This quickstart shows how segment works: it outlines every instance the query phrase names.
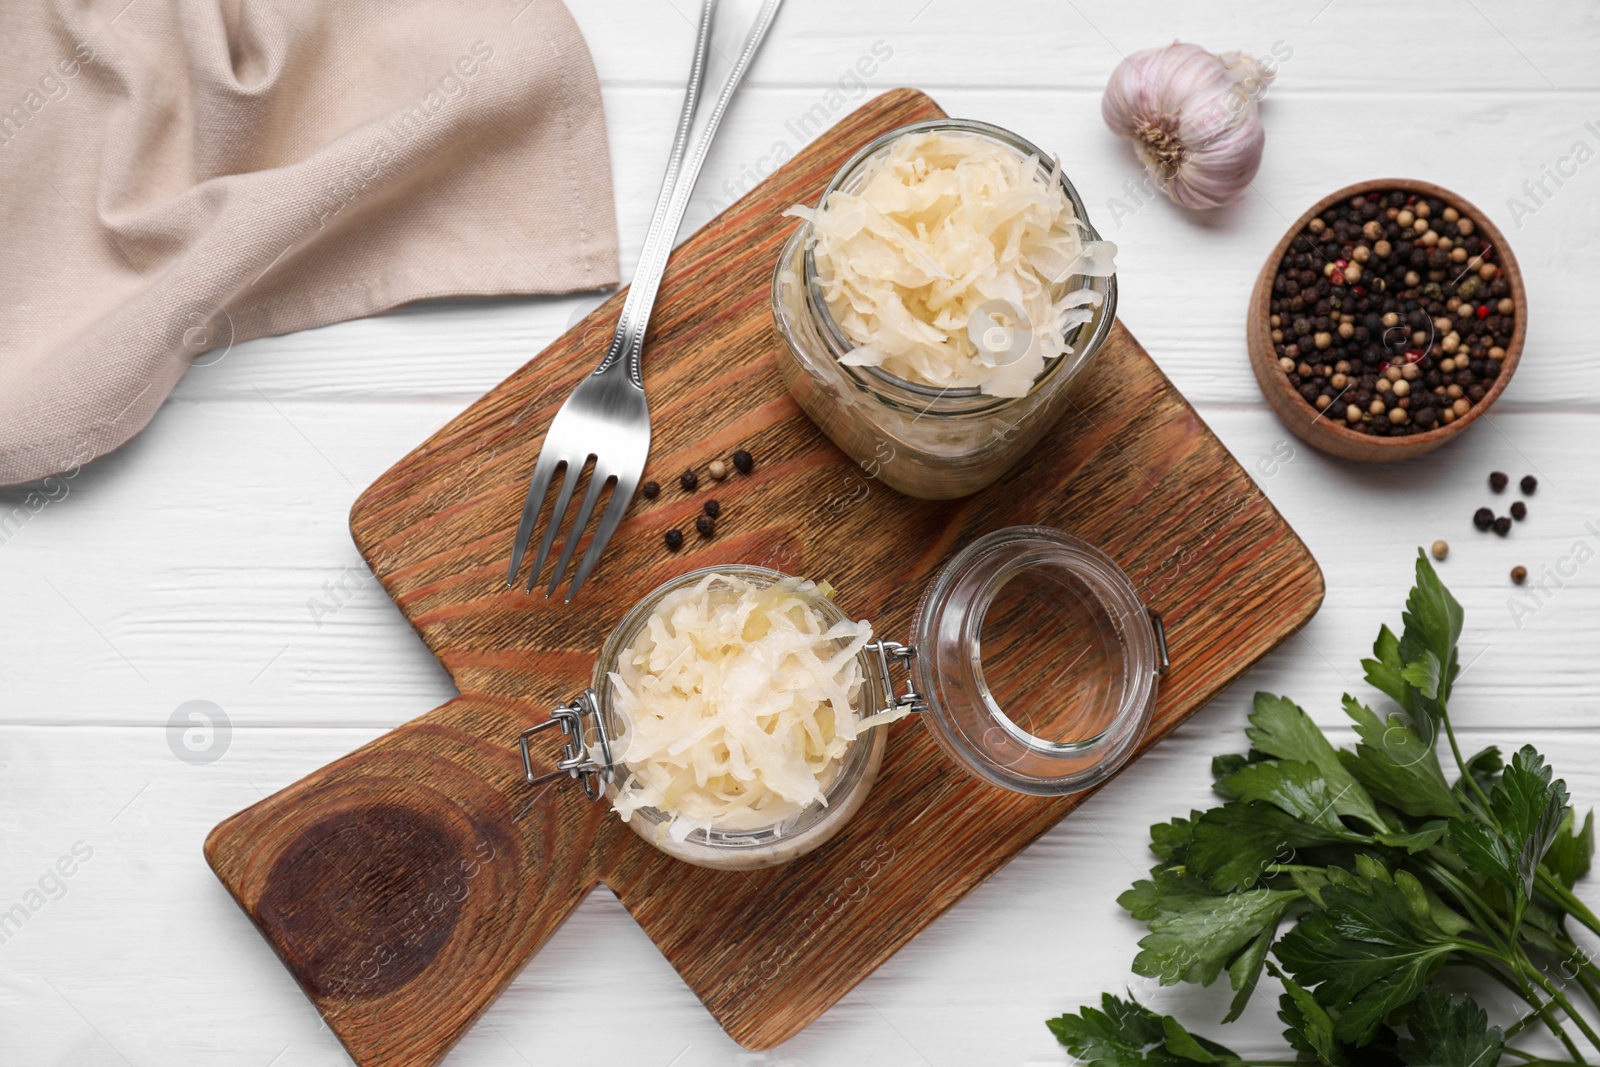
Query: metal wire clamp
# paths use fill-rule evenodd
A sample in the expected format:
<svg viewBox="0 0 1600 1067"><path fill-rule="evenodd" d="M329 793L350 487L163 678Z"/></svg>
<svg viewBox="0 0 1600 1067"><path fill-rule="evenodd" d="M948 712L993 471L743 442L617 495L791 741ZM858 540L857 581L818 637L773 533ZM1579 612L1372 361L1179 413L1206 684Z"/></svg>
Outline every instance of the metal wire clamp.
<svg viewBox="0 0 1600 1067"><path fill-rule="evenodd" d="M518 737L526 782L536 786L565 776L580 780L588 799L597 800L603 795L605 782L609 778L613 764L610 742L599 708L598 698L592 689L586 689L581 697L567 704L554 708L547 720L523 731ZM537 775L529 745L536 734L559 725L564 735L563 758L558 760L553 771ZM594 747L586 746L584 739L584 720L587 716L592 721L595 737ZM590 754L597 747L602 759L598 763Z"/></svg>

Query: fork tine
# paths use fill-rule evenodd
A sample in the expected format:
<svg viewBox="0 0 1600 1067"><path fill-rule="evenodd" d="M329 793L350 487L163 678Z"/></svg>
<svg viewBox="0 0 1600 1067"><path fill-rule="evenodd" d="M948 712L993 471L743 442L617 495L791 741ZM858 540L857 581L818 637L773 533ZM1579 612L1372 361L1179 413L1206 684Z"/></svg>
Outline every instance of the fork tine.
<svg viewBox="0 0 1600 1067"><path fill-rule="evenodd" d="M609 473L598 456L586 492L563 547L546 590L546 598L551 595L561 580L572 558L593 511L600 492L609 478Z"/></svg>
<svg viewBox="0 0 1600 1067"><path fill-rule="evenodd" d="M578 458L569 458L563 484L543 534L534 564L524 590L531 592L551 548L571 499L576 482L587 463L588 457Z"/></svg>
<svg viewBox="0 0 1600 1067"><path fill-rule="evenodd" d="M568 604L575 598L584 582L597 562L606 545L620 523L621 519L629 504L639 481L639 473L633 473L625 477L619 474L612 498L604 514L600 525L587 551L565 599Z"/></svg>
<svg viewBox="0 0 1600 1067"><path fill-rule="evenodd" d="M507 577L507 587L515 587L519 569L526 552L537 517L540 511L555 469L561 462L554 449L547 448L542 449L531 480L515 539Z"/></svg>

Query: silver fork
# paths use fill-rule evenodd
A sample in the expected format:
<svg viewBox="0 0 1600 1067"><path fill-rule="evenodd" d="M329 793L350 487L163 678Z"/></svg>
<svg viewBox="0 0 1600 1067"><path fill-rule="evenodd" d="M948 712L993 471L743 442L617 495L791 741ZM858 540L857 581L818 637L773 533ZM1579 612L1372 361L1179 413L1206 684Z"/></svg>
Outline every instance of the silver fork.
<svg viewBox="0 0 1600 1067"><path fill-rule="evenodd" d="M613 494L564 600L570 603L592 570L620 522L643 474L650 446L650 418L642 381L641 361L645 332L675 237L709 147L729 103L783 1L764 0L754 26L731 69L692 152L687 150L704 79L717 0L703 0L691 72L664 182L633 280L611 343L596 370L579 384L557 413L549 429L534 470L520 520L507 575L507 585L513 587L548 491L558 468L565 467L564 480L543 533L526 587L531 593L564 519L579 477L591 458L595 461L589 483L546 590L547 598L561 581L605 484L614 482Z"/></svg>

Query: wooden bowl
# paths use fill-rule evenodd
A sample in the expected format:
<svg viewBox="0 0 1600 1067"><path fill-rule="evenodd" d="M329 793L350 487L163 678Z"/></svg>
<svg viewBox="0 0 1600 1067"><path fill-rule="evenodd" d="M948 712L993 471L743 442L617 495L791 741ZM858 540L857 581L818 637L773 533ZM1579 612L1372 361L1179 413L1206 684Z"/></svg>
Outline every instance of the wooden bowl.
<svg viewBox="0 0 1600 1067"><path fill-rule="evenodd" d="M1247 332L1249 358L1263 395L1283 423L1299 438L1324 452L1347 459L1368 462L1393 461L1421 455L1439 448L1476 422L1502 394L1520 361L1527 324L1527 304L1523 276L1505 236L1479 208L1455 193L1431 183L1408 179L1377 179L1353 184L1326 196L1305 212L1279 241L1258 276L1251 295ZM1278 363L1271 336L1269 305L1272 285L1280 263L1292 241L1314 217L1336 203L1360 194L1397 190L1441 199L1473 220L1478 231L1496 252L1498 265L1510 285L1517 316L1513 334L1499 373L1483 399L1455 421L1421 433L1398 437L1381 437L1357 432L1319 412L1294 389Z"/></svg>

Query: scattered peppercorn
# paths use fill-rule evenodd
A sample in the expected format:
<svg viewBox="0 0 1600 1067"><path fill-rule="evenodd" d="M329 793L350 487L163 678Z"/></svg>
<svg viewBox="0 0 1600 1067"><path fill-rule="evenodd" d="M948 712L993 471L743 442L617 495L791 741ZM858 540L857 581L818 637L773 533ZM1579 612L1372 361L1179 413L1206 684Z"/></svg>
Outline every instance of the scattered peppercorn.
<svg viewBox="0 0 1600 1067"><path fill-rule="evenodd" d="M711 538L715 532L715 520L708 515L701 515L696 518L695 523L696 529L702 538Z"/></svg>
<svg viewBox="0 0 1600 1067"><path fill-rule="evenodd" d="M1527 507L1525 503L1519 500L1512 504L1510 509L1511 515L1515 520L1521 521L1527 517Z"/></svg>
<svg viewBox="0 0 1600 1067"><path fill-rule="evenodd" d="M1527 569L1523 566L1519 565L1512 568L1510 576L1514 583L1520 585L1524 583L1527 577Z"/></svg>
<svg viewBox="0 0 1600 1067"><path fill-rule="evenodd" d="M742 474L749 475L753 469L753 458L749 452L744 450L737 450L732 457L732 461L735 468Z"/></svg>
<svg viewBox="0 0 1600 1067"><path fill-rule="evenodd" d="M1504 472L1496 471L1490 474L1489 479L1490 488L1496 493L1502 492L1506 487L1509 482L1509 477Z"/></svg>
<svg viewBox="0 0 1600 1067"><path fill-rule="evenodd" d="M712 499L705 502L703 506L704 513L708 516L714 519L720 515L720 504L716 499Z"/></svg>
<svg viewBox="0 0 1600 1067"><path fill-rule="evenodd" d="M1533 495L1536 490L1538 483L1537 479L1531 475L1525 475L1520 482L1520 488L1525 495Z"/></svg>
<svg viewBox="0 0 1600 1067"><path fill-rule="evenodd" d="M1508 517L1503 516L1494 519L1492 525L1493 530L1496 535L1503 537L1507 536L1511 530L1512 520Z"/></svg>
<svg viewBox="0 0 1600 1067"><path fill-rule="evenodd" d="M679 479L681 487L687 492L692 492L698 487L698 475L691 469L687 469L682 474Z"/></svg>
<svg viewBox="0 0 1600 1067"><path fill-rule="evenodd" d="M724 480L728 474L728 466L721 460L714 460L708 466L708 472L713 479L719 481Z"/></svg>
<svg viewBox="0 0 1600 1067"><path fill-rule="evenodd" d="M670 529L665 535L665 544L668 549L675 552L682 548L684 541L684 536L681 530L677 529Z"/></svg>
<svg viewBox="0 0 1600 1067"><path fill-rule="evenodd" d="M660 489L659 485L656 481L652 480L644 483L641 490L644 496L648 499L654 499L658 496Z"/></svg>
<svg viewBox="0 0 1600 1067"><path fill-rule="evenodd" d="M1431 552L1434 558L1441 561L1445 559L1449 552L1449 546L1447 542L1441 539L1434 542L1431 547Z"/></svg>
<svg viewBox="0 0 1600 1067"><path fill-rule="evenodd" d="M1481 531L1488 531L1493 526L1495 518L1491 509L1484 507L1479 509L1474 513L1473 522L1476 528Z"/></svg>
<svg viewBox="0 0 1600 1067"><path fill-rule="evenodd" d="M1293 236L1272 283L1269 311L1275 362L1304 401L1355 433L1386 437L1410 436L1456 422L1485 400L1501 371L1517 322L1518 308L1492 249L1471 219L1443 200L1392 190L1358 195L1330 206Z"/></svg>

